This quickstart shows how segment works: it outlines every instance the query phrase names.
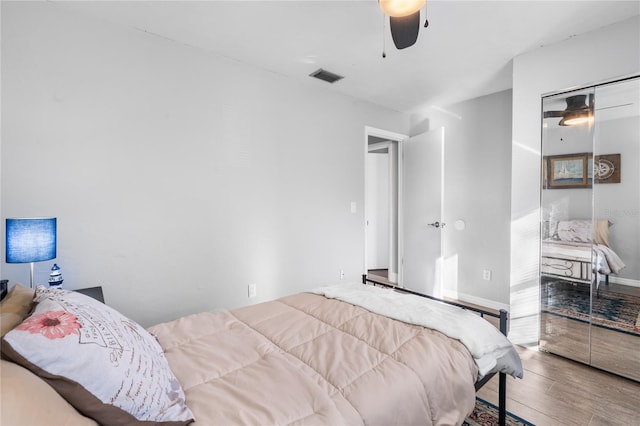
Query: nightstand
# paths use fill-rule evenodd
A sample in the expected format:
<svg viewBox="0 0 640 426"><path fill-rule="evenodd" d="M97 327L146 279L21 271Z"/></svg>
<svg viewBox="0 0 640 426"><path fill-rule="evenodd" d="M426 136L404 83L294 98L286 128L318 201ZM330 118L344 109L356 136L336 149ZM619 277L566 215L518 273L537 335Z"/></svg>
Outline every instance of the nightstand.
<svg viewBox="0 0 640 426"><path fill-rule="evenodd" d="M0 300L2 300L6 295L8 291L8 280L6 279L2 280L0 280Z"/></svg>
<svg viewBox="0 0 640 426"><path fill-rule="evenodd" d="M86 295L87 295L103 303L104 303L104 299L103 295L102 288L101 286L95 286L97 287L93 287L81 289L72 290Z"/></svg>

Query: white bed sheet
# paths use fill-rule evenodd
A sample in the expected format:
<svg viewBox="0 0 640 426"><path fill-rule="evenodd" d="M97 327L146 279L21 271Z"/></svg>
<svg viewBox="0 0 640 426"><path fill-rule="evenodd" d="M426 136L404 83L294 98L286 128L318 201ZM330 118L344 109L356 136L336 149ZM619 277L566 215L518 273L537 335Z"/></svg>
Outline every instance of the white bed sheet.
<svg viewBox="0 0 640 426"><path fill-rule="evenodd" d="M543 240L541 248L541 253L543 257L550 257L573 260L591 262L591 243L573 242L568 242L552 240Z"/></svg>
<svg viewBox="0 0 640 426"><path fill-rule="evenodd" d="M523 371L520 357L510 341L494 326L476 314L458 307L426 298L399 292L389 289L354 283L317 288L311 292L359 306L370 311L390 318L436 330L463 343L471 353L479 369L479 379L488 374L496 372L503 372L522 379Z"/></svg>
<svg viewBox="0 0 640 426"><path fill-rule="evenodd" d="M612 273L616 274L626 266L619 256L610 248L605 245L588 243L559 241L553 240L544 240L541 247L541 256L576 261L588 262L595 261L595 266L594 270L598 273L608 275Z"/></svg>

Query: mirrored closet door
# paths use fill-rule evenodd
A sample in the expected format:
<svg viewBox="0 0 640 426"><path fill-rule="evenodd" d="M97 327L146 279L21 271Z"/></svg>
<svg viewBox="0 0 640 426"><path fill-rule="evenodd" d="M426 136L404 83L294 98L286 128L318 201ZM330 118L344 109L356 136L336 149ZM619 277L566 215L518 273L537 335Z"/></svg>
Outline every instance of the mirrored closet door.
<svg viewBox="0 0 640 426"><path fill-rule="evenodd" d="M542 101L542 165L540 289L541 301L540 349L640 381L640 251L640 76L609 83L544 97Z"/></svg>

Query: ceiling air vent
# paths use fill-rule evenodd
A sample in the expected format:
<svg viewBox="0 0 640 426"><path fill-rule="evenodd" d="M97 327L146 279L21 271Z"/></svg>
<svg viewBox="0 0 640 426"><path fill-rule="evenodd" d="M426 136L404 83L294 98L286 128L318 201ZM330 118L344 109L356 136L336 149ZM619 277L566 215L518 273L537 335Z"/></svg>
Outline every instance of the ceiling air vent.
<svg viewBox="0 0 640 426"><path fill-rule="evenodd" d="M333 83L343 78L343 76L338 75L325 70L321 68L310 74L310 76L311 76L330 83Z"/></svg>

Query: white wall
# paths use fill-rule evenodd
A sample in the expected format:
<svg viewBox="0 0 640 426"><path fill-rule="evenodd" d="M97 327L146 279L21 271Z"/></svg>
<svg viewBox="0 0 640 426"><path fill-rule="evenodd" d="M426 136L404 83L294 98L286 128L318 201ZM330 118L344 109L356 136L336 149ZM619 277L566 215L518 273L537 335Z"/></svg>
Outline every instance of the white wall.
<svg viewBox="0 0 640 426"><path fill-rule="evenodd" d="M444 202L445 220L449 227L445 235L445 259L456 256L458 267L457 291L462 299L473 301L477 297L482 304L483 299L496 302L508 308L509 302L509 222L511 159L511 91L507 90L450 106L446 109L459 117L445 131L445 195ZM454 222L461 218L467 226L461 231L454 228ZM486 268L491 271L491 280L483 280L483 272Z"/></svg>
<svg viewBox="0 0 640 426"><path fill-rule="evenodd" d="M206 309L240 306L339 280L339 270L345 270L345 279L358 280L364 263L364 162L362 146L365 125L407 133L408 117L329 92L321 85L304 85L230 60L142 32L75 15L51 3L2 3L2 227L6 217L51 215L58 217L58 262L68 288L102 285L108 303L145 325ZM24 282L28 281L28 265L2 265L2 278ZM36 280L43 283L53 262L38 263ZM258 283L258 298L247 300L247 284ZM357 214L350 213L350 202L357 202Z"/></svg>
<svg viewBox="0 0 640 426"><path fill-rule="evenodd" d="M615 120L596 122L596 155L600 154L619 153L621 157L620 173L621 177L620 183L596 185L594 189L594 218L609 219L613 224L610 229L610 245L619 255L627 266L617 274L610 277L610 281L625 284L640 285L640 127L640 114ZM640 113L640 107L636 102L634 106L636 113ZM636 93L636 99L640 99L640 93Z"/></svg>
<svg viewBox="0 0 640 426"><path fill-rule="evenodd" d="M560 43L543 47L515 58L513 70L513 123L511 229L511 340L521 344L538 344L539 284L538 272L539 264L540 178L541 115L541 95L594 83L640 72L640 17L634 17L623 22L572 38Z"/></svg>
<svg viewBox="0 0 640 426"><path fill-rule="evenodd" d="M390 185L389 154L387 148L387 152L368 152L367 157L367 177L366 181L367 225L367 269L390 269L390 212Z"/></svg>
<svg viewBox="0 0 640 426"><path fill-rule="evenodd" d="M445 263L443 289L445 295L496 308L509 308L509 258L511 151L511 91L507 90L437 109L426 111L422 117L413 116L412 134L421 131L427 123L430 129L445 127L444 204L443 254ZM463 220L466 225L465 230L457 230L454 226L456 220ZM493 273L490 281L483 280L483 272L486 268Z"/></svg>

